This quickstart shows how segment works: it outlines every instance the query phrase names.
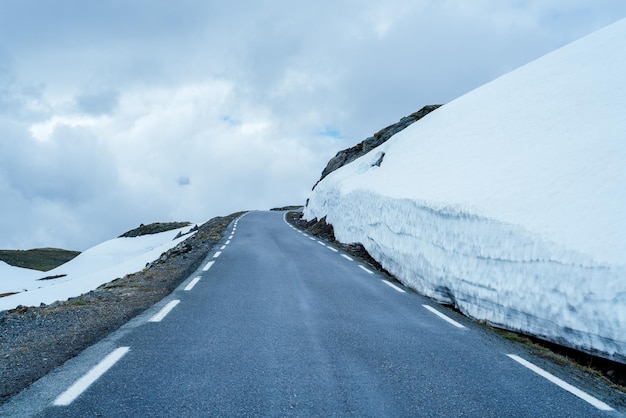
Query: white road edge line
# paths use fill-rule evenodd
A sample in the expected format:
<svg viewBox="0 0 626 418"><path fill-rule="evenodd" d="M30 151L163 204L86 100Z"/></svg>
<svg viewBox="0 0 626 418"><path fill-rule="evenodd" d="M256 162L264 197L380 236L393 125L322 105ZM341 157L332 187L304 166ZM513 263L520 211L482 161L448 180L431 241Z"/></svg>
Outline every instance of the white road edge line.
<svg viewBox="0 0 626 418"><path fill-rule="evenodd" d="M231 235L230 234L229 239L233 239L233 235Z"/></svg>
<svg viewBox="0 0 626 418"><path fill-rule="evenodd" d="M165 317L174 307L180 303L180 300L172 300L167 304L156 314L151 318L150 318L148 322L158 322L162 321Z"/></svg>
<svg viewBox="0 0 626 418"><path fill-rule="evenodd" d="M185 291L189 291L192 290L195 285L200 281L201 277L202 276L196 276L184 289Z"/></svg>
<svg viewBox="0 0 626 418"><path fill-rule="evenodd" d="M317 240L313 237L309 237L310 240L316 241Z"/></svg>
<svg viewBox="0 0 626 418"><path fill-rule="evenodd" d="M109 354L88 372L54 400L53 405L58 406L68 406L92 384L105 373L129 351L130 347L119 347Z"/></svg>
<svg viewBox="0 0 626 418"><path fill-rule="evenodd" d="M358 267L370 274L374 274L374 272L361 265L358 265Z"/></svg>
<svg viewBox="0 0 626 418"><path fill-rule="evenodd" d="M392 283L386 280L383 280L381 281L395 290L401 293L406 293L406 291Z"/></svg>
<svg viewBox="0 0 626 418"><path fill-rule="evenodd" d="M204 267L202 270L204 271L208 271L215 262L216 261L209 261Z"/></svg>
<svg viewBox="0 0 626 418"><path fill-rule="evenodd" d="M557 377L526 360L514 354L507 354L507 356L522 365L550 381L560 387L589 403L600 410L607 411L613 411L612 407L594 397L571 385Z"/></svg>
<svg viewBox="0 0 626 418"><path fill-rule="evenodd" d="M221 251L217 251L213 256L213 258L218 258L221 254L222 252Z"/></svg>
<svg viewBox="0 0 626 418"><path fill-rule="evenodd" d="M321 241L316 241L323 246L327 246L326 245L325 243Z"/></svg>
<svg viewBox="0 0 626 418"><path fill-rule="evenodd" d="M464 328L466 327L445 315L434 308L428 305L424 304L422 306L442 319L446 321L454 326L458 328Z"/></svg>
<svg viewBox="0 0 626 418"><path fill-rule="evenodd" d="M338 250L332 247L328 246L327 247L328 249L336 253L338 252Z"/></svg>
<svg viewBox="0 0 626 418"><path fill-rule="evenodd" d="M350 261L353 261L353 259L347 255L345 254L341 254L342 257Z"/></svg>
<svg viewBox="0 0 626 418"><path fill-rule="evenodd" d="M231 243L230 242L232 241L228 240L224 243L227 245Z"/></svg>
<svg viewBox="0 0 626 418"><path fill-rule="evenodd" d="M222 245L220 249L223 250L226 248L226 245L223 245L223 247Z"/></svg>

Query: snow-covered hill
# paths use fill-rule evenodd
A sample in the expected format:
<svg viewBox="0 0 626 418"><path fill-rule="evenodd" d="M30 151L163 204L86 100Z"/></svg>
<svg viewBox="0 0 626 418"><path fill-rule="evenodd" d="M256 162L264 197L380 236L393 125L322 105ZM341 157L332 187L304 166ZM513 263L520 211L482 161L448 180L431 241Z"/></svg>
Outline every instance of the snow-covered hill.
<svg viewBox="0 0 626 418"><path fill-rule="evenodd" d="M42 303L49 304L55 301L79 296L119 277L142 270L148 263L158 259L160 255L191 236L189 234L176 238L177 234L189 232L192 226L174 230L131 238L117 238L104 242L85 251L67 263L47 272L18 268L0 261L0 293L16 293L12 295L0 298L0 311L12 309L20 305L27 306L38 306ZM40 278L62 276L52 279L40 281Z"/></svg>
<svg viewBox="0 0 626 418"><path fill-rule="evenodd" d="M341 242L361 242L382 265L409 286L440 301L453 304L472 317L619 360L626 361L626 76L626 19L538 59L445 105L366 155L330 174L313 190L304 214L307 219L327 217Z"/></svg>

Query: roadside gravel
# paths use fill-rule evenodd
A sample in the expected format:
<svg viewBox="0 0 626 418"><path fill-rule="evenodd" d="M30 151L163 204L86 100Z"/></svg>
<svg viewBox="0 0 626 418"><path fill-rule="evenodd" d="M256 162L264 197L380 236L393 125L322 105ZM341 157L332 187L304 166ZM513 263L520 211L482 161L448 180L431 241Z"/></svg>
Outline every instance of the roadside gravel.
<svg viewBox="0 0 626 418"><path fill-rule="evenodd" d="M214 245L218 242L229 223L243 213L239 212L225 217L213 218L199 227L197 233L165 253L142 271L119 278L79 297L41 307L20 307L13 310L0 312L0 404L55 368L98 341L169 294L197 268Z"/></svg>

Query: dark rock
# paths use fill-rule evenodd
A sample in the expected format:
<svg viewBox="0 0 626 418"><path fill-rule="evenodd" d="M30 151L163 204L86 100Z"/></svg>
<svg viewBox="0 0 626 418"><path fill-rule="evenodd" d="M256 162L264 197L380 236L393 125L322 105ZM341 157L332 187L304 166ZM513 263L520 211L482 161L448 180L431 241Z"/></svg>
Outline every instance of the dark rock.
<svg viewBox="0 0 626 418"><path fill-rule="evenodd" d="M141 224L138 228L128 231L120 236L120 238L125 237L129 238L136 237L144 235L154 234L184 227L191 225L191 222L166 222L164 223L159 222L155 223L152 223L148 225Z"/></svg>
<svg viewBox="0 0 626 418"><path fill-rule="evenodd" d="M326 217L324 217L318 221L315 218L314 222L307 222L307 229L310 233L314 235L322 238L330 242L336 242L333 225L326 222Z"/></svg>
<svg viewBox="0 0 626 418"><path fill-rule="evenodd" d="M302 209L302 205L289 205L287 206L286 206L271 208L270 211L289 211Z"/></svg>
<svg viewBox="0 0 626 418"><path fill-rule="evenodd" d="M51 280L59 278L65 277L68 275L64 274L59 274L61 275L56 275L48 276L38 279L40 281Z"/></svg>
<svg viewBox="0 0 626 418"><path fill-rule="evenodd" d="M162 255L161 259L166 259L172 257L176 257L189 252L193 249L192 245L186 242L182 242Z"/></svg>
<svg viewBox="0 0 626 418"><path fill-rule="evenodd" d="M384 152L379 156L378 160L372 165L375 166L380 167L384 158L385 154Z"/></svg>
<svg viewBox="0 0 626 418"><path fill-rule="evenodd" d="M366 139L360 143L350 148L338 152L328 163L326 167L323 171L320 180L313 186L313 190L316 185L328 175L334 171L364 155L373 149L387 141L394 135L430 113L442 105L429 105L408 116L404 117L398 122L387 127L379 131L372 136ZM382 158L379 160L382 162Z"/></svg>

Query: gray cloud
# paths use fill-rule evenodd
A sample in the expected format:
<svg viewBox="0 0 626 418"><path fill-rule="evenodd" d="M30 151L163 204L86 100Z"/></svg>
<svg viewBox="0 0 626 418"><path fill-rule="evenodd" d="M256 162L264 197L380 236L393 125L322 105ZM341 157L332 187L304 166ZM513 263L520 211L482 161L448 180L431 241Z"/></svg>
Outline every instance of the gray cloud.
<svg viewBox="0 0 626 418"><path fill-rule="evenodd" d="M54 245L82 249L145 222L168 220L201 221L236 210L257 209L303 202L326 162L338 150L355 143L426 104L446 102L510 70L626 15L626 4L620 0L593 2L578 0L535 0L520 2L443 0L437 1L398 0L387 2L340 0L297 4L285 1L211 2L184 0L172 3L143 0L130 2L64 0L52 2L27 0L4 5L0 20L0 249Z"/></svg>
<svg viewBox="0 0 626 418"><path fill-rule="evenodd" d="M107 91L103 91L92 93L83 93L76 98L76 102L78 107L81 112L96 116L112 113L117 108L120 95L116 90L109 90Z"/></svg>
<svg viewBox="0 0 626 418"><path fill-rule="evenodd" d="M57 127L49 141L42 142L23 137L17 140L3 142L3 146L10 142L9 146L2 150L2 165L9 184L28 199L36 198L65 200L76 204L97 194L102 187L115 181L115 168L105 150L97 144L97 140L83 129L66 126Z"/></svg>

